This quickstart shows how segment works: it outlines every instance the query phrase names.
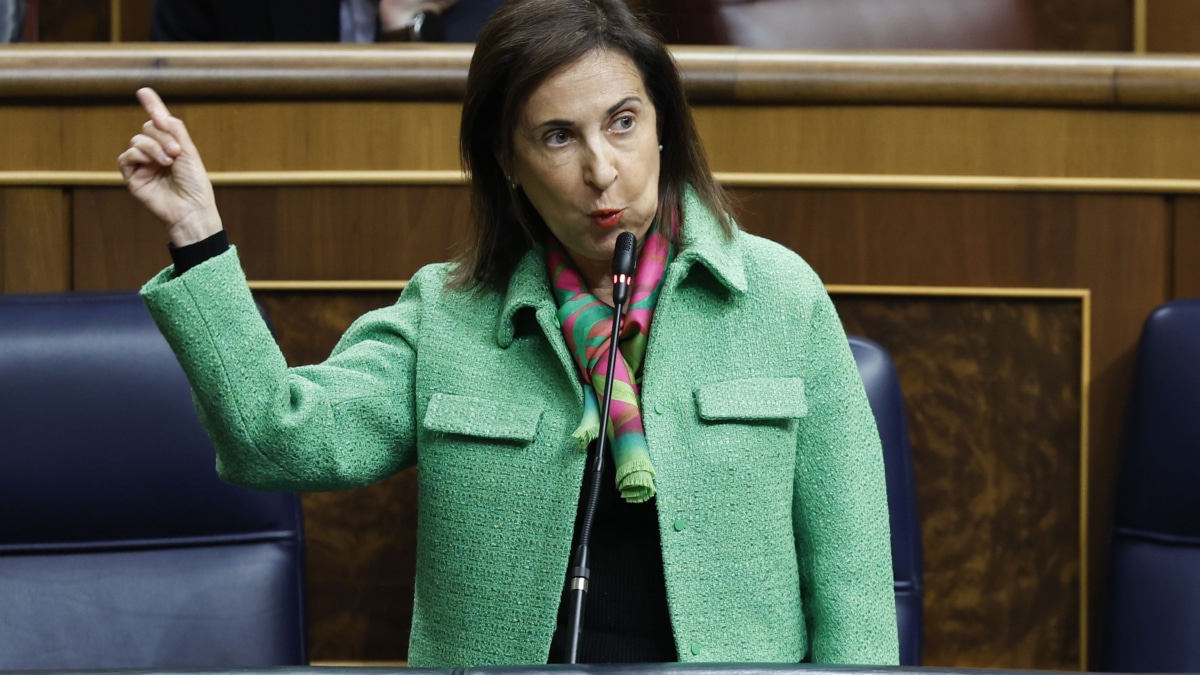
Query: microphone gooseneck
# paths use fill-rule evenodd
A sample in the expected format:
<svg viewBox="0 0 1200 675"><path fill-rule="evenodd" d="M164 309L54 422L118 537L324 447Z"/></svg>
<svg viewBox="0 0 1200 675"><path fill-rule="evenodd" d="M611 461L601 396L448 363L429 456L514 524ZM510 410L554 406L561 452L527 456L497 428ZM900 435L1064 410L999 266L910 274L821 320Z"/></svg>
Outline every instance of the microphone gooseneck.
<svg viewBox="0 0 1200 675"><path fill-rule="evenodd" d="M607 373L600 417L600 429L591 463L591 478L577 544L568 577L571 596L569 640L565 662L569 664L576 664L589 574L589 545L592 527L601 487L603 466L608 442L608 426L612 395L612 375L615 371L621 320L624 305L628 299L630 285L633 278L636 259L636 237L628 232L623 232L618 236L612 260L614 308Z"/></svg>

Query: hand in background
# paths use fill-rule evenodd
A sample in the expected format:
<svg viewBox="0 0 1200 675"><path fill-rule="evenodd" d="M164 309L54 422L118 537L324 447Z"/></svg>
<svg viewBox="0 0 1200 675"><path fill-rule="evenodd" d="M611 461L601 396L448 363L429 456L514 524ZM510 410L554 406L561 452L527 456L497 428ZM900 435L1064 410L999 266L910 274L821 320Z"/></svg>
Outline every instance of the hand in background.
<svg viewBox="0 0 1200 675"><path fill-rule="evenodd" d="M411 20L418 12L428 10L441 13L454 4L456 0L379 0L379 22L381 30L386 31L399 29Z"/></svg>
<svg viewBox="0 0 1200 675"><path fill-rule="evenodd" d="M162 221L172 244L179 247L200 241L223 229L217 210L212 186L198 151L192 141L182 120L172 116L156 92L148 87L137 90L137 98L150 118L130 141L130 147L118 157L118 162L127 186L133 196Z"/></svg>

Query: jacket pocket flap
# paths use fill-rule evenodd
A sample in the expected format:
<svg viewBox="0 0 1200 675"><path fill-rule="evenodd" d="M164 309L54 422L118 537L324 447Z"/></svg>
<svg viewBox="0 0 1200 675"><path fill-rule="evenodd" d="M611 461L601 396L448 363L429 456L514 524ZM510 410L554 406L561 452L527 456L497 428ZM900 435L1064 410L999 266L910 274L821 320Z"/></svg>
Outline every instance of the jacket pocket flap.
<svg viewBox="0 0 1200 675"><path fill-rule="evenodd" d="M424 428L437 432L525 442L531 441L535 436L541 413L540 409L487 399L437 393L432 396L423 419Z"/></svg>
<svg viewBox="0 0 1200 675"><path fill-rule="evenodd" d="M752 378L726 381L705 385L694 390L700 418L707 421L791 419L803 417L808 413L802 378Z"/></svg>

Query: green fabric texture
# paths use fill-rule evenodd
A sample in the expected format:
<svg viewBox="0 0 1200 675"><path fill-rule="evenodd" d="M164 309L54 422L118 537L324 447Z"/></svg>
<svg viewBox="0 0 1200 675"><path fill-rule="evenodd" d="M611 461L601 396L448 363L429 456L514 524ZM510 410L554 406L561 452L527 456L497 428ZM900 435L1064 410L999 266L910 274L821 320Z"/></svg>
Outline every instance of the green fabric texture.
<svg viewBox="0 0 1200 675"><path fill-rule="evenodd" d="M290 370L256 310L234 249L173 279L170 267L142 288L147 304L190 379L203 423L217 446L217 471L229 482L265 489L332 490L370 484L413 465L419 466L418 554L409 663L420 668L546 662L567 562L586 455L572 434L584 410L581 383L562 337L542 254L531 250L520 262L507 290L479 295L446 290L447 265L420 269L395 305L363 315L346 333L325 363ZM842 327L818 277L798 256L777 244L740 232L730 241L700 201L688 194L680 253L669 268L646 351L642 395L646 436L657 475L657 507L668 601L678 654L685 661L797 662L895 665L898 655L885 485L879 439Z"/></svg>

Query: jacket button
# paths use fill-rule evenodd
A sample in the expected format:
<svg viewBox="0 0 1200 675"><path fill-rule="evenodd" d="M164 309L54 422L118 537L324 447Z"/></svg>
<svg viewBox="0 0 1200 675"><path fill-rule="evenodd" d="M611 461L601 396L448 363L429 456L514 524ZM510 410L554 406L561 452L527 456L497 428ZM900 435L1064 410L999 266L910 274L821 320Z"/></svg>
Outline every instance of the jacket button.
<svg viewBox="0 0 1200 675"><path fill-rule="evenodd" d="M655 413L660 414L660 415L665 413L665 405L661 402L656 402L654 405L654 409Z"/></svg>
<svg viewBox="0 0 1200 675"><path fill-rule="evenodd" d="M696 642L692 642L689 646L689 650L693 656L698 656L701 652L701 645Z"/></svg>
<svg viewBox="0 0 1200 675"><path fill-rule="evenodd" d="M686 520L682 519L677 519L673 525L675 532L681 532L685 530L687 526Z"/></svg>

